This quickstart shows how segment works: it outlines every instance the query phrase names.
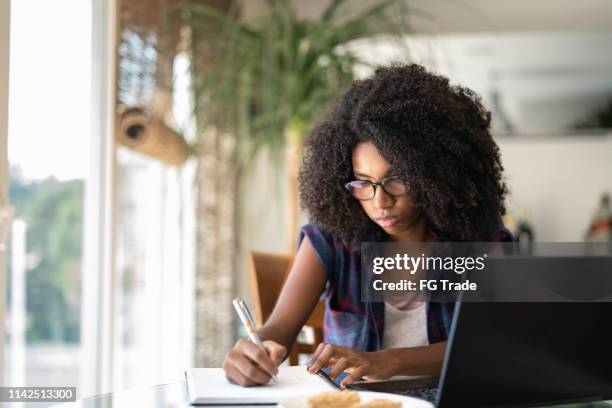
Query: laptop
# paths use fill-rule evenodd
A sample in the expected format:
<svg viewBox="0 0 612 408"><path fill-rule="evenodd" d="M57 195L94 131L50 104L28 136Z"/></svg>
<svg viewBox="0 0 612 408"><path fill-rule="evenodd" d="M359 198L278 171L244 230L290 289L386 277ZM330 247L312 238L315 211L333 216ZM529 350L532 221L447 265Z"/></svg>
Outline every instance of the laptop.
<svg viewBox="0 0 612 408"><path fill-rule="evenodd" d="M356 389L393 392L427 399L439 408L458 407L526 407L581 402L612 400L612 302L477 302L457 301L443 369L439 379L355 384ZM505 259L503 266L520 272L539 269L542 261L551 262L540 258ZM562 258L563 263L575 264L577 275L585 269L584 258ZM571 294L584 294L579 291L571 290ZM590 275L584 270L583 279ZM612 406L604 403L596 406Z"/></svg>
<svg viewBox="0 0 612 408"><path fill-rule="evenodd" d="M606 400L612 399L612 303L606 302L542 303L475 303L459 302L453 325L452 334L439 386L440 391L435 405L440 408L463 406L480 407L523 407Z"/></svg>

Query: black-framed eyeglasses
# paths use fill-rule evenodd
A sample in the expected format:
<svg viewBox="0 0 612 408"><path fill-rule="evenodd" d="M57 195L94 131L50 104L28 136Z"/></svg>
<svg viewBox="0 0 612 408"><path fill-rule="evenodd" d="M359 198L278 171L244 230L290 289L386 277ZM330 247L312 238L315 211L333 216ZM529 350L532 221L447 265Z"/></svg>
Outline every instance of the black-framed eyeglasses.
<svg viewBox="0 0 612 408"><path fill-rule="evenodd" d="M399 197L405 195L407 192L407 187L404 181L399 176L391 175L382 178L380 182L375 182L367 180L355 180L345 184L345 188L349 191L352 196L361 201L371 200L375 197L376 191L376 187L379 186L389 195L393 197Z"/></svg>

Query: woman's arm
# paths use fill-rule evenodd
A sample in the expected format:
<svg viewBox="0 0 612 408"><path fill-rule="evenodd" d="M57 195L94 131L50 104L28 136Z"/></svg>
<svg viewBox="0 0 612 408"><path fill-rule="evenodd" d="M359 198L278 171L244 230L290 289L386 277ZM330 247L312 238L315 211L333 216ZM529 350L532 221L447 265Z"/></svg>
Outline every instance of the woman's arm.
<svg viewBox="0 0 612 408"><path fill-rule="evenodd" d="M334 380L342 371L350 371L349 375L340 384L344 386L362 377L371 380L383 380L395 375L410 375L439 374L443 363L447 342L439 342L427 346L404 348L395 348L382 350L374 352L363 352L336 345L321 343L309 361L308 371L313 374L322 368L331 367L330 375Z"/></svg>
<svg viewBox="0 0 612 408"><path fill-rule="evenodd" d="M283 345L287 350L291 348L300 331L314 309L325 286L327 278L325 271L309 239L305 237L298 251L293 265L276 304L269 318L258 333L261 338L267 340L273 340Z"/></svg>
<svg viewBox="0 0 612 408"><path fill-rule="evenodd" d="M273 375L277 374L277 367L285 357L303 326L314 309L325 286L327 277L324 269L309 239L305 237L298 251L290 272L271 315L264 325L258 330L258 334L263 341L265 353L248 340L240 339L226 355L223 365L227 379L231 382L245 386L249 386L267 383Z"/></svg>

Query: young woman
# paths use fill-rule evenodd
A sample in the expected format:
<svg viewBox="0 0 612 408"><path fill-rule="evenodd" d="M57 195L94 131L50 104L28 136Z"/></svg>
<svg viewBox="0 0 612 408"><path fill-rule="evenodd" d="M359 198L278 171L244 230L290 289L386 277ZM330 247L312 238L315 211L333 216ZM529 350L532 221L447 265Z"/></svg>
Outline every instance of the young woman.
<svg viewBox="0 0 612 408"><path fill-rule="evenodd" d="M329 366L333 378L343 371L351 372L343 381L343 386L358 378L383 379L393 376L440 373L454 307L453 303L414 301L393 304L361 301L360 241L428 242L433 241L506 241L512 238L501 222L507 189L502 180L502 167L499 151L489 132L490 116L475 93L463 87L450 85L447 78L426 71L423 67L414 64L379 68L371 78L354 82L327 118L314 129L305 142L305 154L299 177L301 202L311 221L300 230L300 244L294 263L271 317L258 332L266 348L264 353L248 340L240 340L227 354L223 366L229 381L246 386L268 383L322 295L326 303L324 334L325 338L309 361L308 371L312 373Z"/></svg>

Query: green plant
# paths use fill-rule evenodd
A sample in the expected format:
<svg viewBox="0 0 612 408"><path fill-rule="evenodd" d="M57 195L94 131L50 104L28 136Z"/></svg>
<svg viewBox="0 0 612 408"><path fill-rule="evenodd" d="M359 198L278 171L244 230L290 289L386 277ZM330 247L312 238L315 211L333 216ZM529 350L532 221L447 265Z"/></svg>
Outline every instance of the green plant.
<svg viewBox="0 0 612 408"><path fill-rule="evenodd" d="M225 11L201 4L185 3L180 6L181 14L192 30L195 89L195 102L199 125L203 127L212 125L232 134L236 141L236 164L246 164L262 147L269 148L274 164L283 163L284 155L290 185L289 230L292 235L297 228L297 171L301 155L301 142L319 114L327 109L337 95L353 81L355 67L367 64L350 45L357 40L402 33L404 3L397 0L383 0L365 9L349 12L358 3L341 0L332 0L317 19L300 18L290 0L265 0L265 13L250 23L239 18L240 5ZM207 55L198 55L205 48ZM207 59L211 63L200 63Z"/></svg>
<svg viewBox="0 0 612 408"><path fill-rule="evenodd" d="M390 27L398 26L388 12L393 4L401 5L397 0L384 0L351 16L346 14L345 0L332 0L317 20L299 18L290 0L265 0L266 12L253 22L242 21L234 9L226 13L206 5L185 3L180 6L184 19L190 24L196 44L204 40L211 48L211 53L217 60L198 76L196 87L196 104L206 104L206 118L201 118L235 132L248 157L261 146L279 148L289 139L294 137L300 140L318 114L328 106L336 95L352 81L355 65L368 64L346 45L356 40L390 33Z"/></svg>

